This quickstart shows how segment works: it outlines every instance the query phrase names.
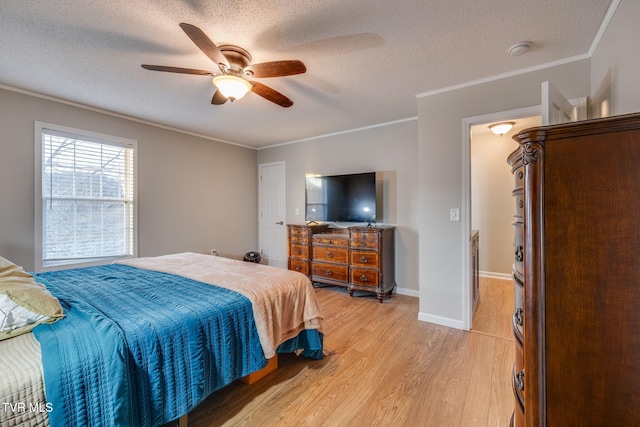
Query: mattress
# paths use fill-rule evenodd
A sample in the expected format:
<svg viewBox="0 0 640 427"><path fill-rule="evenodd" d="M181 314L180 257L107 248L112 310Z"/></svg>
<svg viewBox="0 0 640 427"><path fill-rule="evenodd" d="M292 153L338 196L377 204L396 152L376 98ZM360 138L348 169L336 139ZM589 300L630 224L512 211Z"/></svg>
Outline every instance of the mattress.
<svg viewBox="0 0 640 427"><path fill-rule="evenodd" d="M43 374L40 346L32 332L6 340L0 341L0 372L2 376L0 383L0 427L12 427L16 426L25 427L49 427L47 411L51 409L46 404Z"/></svg>

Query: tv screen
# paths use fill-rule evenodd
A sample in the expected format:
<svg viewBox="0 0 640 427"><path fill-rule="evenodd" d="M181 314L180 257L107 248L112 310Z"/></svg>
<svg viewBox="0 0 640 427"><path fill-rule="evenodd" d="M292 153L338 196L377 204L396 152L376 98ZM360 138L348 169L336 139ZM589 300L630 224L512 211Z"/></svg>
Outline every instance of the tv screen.
<svg viewBox="0 0 640 427"><path fill-rule="evenodd" d="M306 189L305 193L306 199L305 219L308 223L312 221L335 222L361 222L376 223L376 172L328 176L321 176L307 175L306 180Z"/></svg>

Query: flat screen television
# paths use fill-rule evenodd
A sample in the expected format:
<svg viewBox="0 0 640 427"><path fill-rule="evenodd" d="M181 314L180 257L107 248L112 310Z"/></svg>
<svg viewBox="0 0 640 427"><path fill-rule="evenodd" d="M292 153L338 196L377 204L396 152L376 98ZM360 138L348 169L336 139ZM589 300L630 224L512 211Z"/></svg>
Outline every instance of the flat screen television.
<svg viewBox="0 0 640 427"><path fill-rule="evenodd" d="M376 172L341 175L325 176L307 175L306 179L305 196L306 203L305 210L305 221L310 222L359 222L376 223Z"/></svg>

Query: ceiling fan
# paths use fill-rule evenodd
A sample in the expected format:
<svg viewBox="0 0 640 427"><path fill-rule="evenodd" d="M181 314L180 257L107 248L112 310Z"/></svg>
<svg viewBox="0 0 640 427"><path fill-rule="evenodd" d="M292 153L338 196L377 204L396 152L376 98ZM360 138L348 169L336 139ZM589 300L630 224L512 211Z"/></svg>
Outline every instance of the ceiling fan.
<svg viewBox="0 0 640 427"><path fill-rule="evenodd" d="M250 91L276 104L286 108L293 105L293 101L277 91L257 81L249 81L245 77L265 78L286 76L305 73L306 69L305 64L298 60L286 60L251 64L251 55L243 48L233 45L224 45L218 46L199 28L191 24L181 23L180 26L187 35L205 55L209 57L219 68L219 73L205 70L157 65L142 64L141 67L148 70L187 74L212 76L216 90L211 101L214 105L224 104L227 100L234 101L241 98Z"/></svg>

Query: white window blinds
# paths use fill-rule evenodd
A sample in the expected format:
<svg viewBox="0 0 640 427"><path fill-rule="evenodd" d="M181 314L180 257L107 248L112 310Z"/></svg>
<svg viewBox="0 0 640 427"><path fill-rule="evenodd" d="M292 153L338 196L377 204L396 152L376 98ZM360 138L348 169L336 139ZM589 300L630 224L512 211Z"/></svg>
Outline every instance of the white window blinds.
<svg viewBox="0 0 640 427"><path fill-rule="evenodd" d="M134 217L134 164L135 148L129 144L116 141L103 141L86 135L69 133L43 127L41 134L41 176L42 266L86 261L107 258L129 257L134 255L135 222Z"/></svg>

